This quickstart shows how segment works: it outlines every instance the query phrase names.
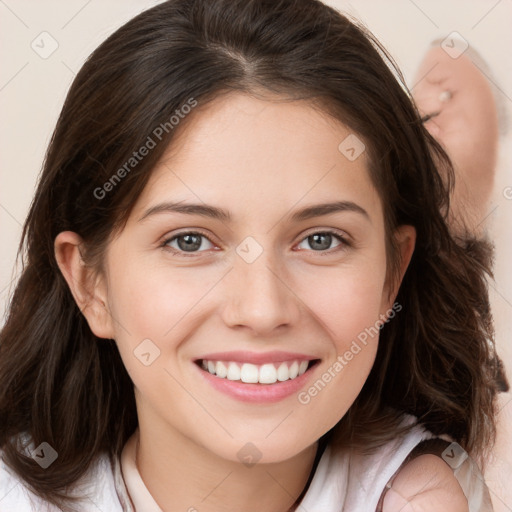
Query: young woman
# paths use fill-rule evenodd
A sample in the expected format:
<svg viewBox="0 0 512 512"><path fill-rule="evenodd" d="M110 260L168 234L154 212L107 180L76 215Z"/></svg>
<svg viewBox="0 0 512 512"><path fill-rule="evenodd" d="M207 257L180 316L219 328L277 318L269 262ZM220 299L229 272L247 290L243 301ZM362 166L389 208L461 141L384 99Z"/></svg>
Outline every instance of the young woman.
<svg viewBox="0 0 512 512"><path fill-rule="evenodd" d="M495 354L486 283L493 255L489 242L450 232L447 222L453 171L448 157L425 128L396 67L372 35L336 11L315 0L170 0L140 14L109 37L89 58L72 84L54 134L20 244L25 262L0 339L0 510L257 511L490 511L490 499L480 471L493 438L499 360Z"/></svg>

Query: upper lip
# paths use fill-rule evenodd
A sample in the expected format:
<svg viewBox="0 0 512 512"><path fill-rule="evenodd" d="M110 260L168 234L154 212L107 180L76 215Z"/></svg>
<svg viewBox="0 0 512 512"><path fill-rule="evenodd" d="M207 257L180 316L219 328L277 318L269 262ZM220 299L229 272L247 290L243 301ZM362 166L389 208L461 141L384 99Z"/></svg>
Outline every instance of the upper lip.
<svg viewBox="0 0 512 512"><path fill-rule="evenodd" d="M232 351L228 352L219 352L206 354L196 359L196 361L204 360L233 362L259 364L290 361L310 361L318 359L318 358L304 354L280 351L262 352L238 351Z"/></svg>

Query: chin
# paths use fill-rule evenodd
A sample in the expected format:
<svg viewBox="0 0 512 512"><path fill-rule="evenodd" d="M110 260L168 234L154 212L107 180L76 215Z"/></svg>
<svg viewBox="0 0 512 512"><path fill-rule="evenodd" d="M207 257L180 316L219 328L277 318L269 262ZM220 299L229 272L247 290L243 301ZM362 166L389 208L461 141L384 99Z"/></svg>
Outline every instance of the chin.
<svg viewBox="0 0 512 512"><path fill-rule="evenodd" d="M273 440L257 441L259 440L252 441L248 440L244 442L235 440L232 444L231 449L226 450L218 455L230 461L239 463L251 467L256 464L278 464L289 460L299 455L310 447L315 444L316 440L309 442L290 439L289 437L285 439L277 437Z"/></svg>

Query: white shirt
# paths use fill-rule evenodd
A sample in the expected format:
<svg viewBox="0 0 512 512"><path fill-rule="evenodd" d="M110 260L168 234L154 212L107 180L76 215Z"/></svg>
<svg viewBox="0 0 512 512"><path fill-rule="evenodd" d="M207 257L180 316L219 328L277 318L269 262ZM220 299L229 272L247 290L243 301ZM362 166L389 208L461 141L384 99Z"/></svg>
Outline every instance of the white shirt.
<svg viewBox="0 0 512 512"><path fill-rule="evenodd" d="M329 444L324 450L308 489L297 510L311 512L375 512L382 490L414 447L421 441L435 437L420 425L415 425L406 435L385 445L370 455L356 456L334 450ZM107 454L102 454L75 487L75 493L86 496L79 512L163 512L146 487L137 469L135 461L135 449L138 432L137 430L125 444L120 459L111 464ZM0 460L0 512L61 512L56 508L51 506L29 491L20 478ZM468 457L454 472L468 500L470 512L492 512L488 491L475 464ZM410 423L415 422L415 417L404 415L404 422Z"/></svg>

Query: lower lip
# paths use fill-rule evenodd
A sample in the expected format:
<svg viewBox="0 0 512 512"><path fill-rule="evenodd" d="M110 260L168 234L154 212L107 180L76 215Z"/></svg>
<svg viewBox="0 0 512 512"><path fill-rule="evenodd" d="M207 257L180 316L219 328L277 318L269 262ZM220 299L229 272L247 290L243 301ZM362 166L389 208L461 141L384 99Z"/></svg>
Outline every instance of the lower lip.
<svg viewBox="0 0 512 512"><path fill-rule="evenodd" d="M243 402L260 403L273 403L278 402L298 392L304 386L311 376L319 362L317 362L303 374L297 378L281 382L279 381L273 384L245 383L241 381L233 381L226 378L220 378L213 375L194 364L204 379L216 389L231 397Z"/></svg>

